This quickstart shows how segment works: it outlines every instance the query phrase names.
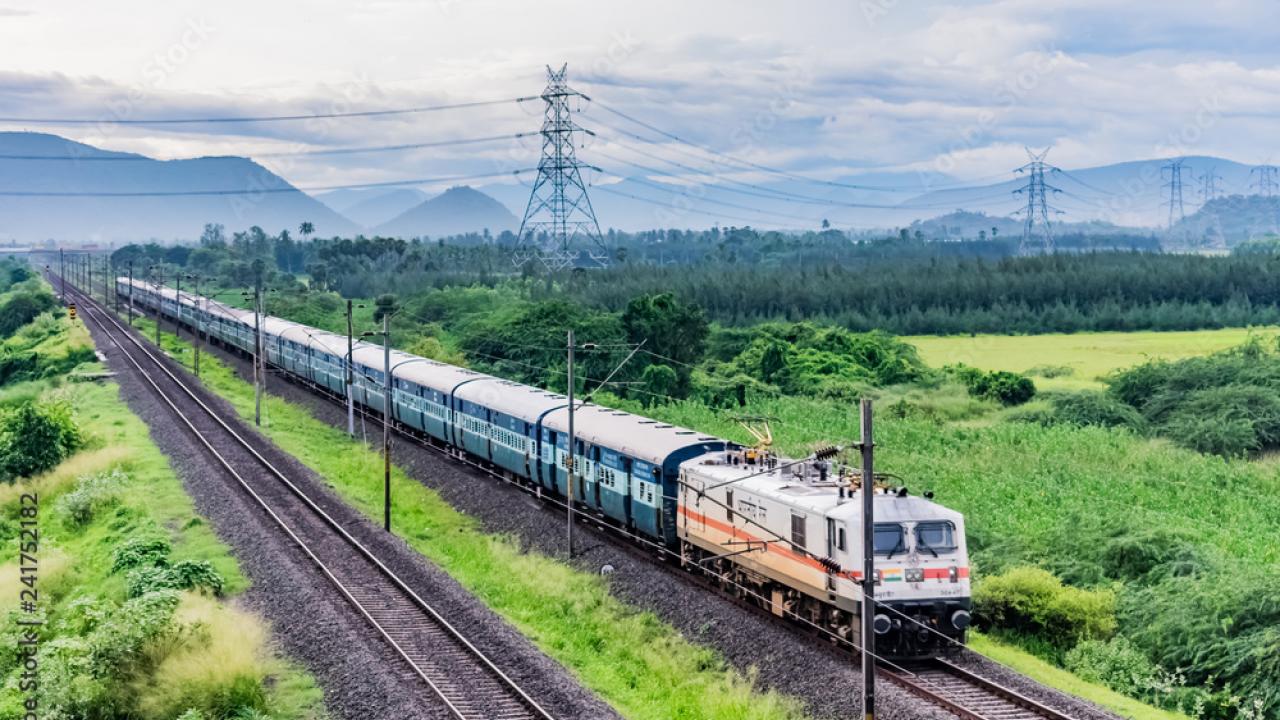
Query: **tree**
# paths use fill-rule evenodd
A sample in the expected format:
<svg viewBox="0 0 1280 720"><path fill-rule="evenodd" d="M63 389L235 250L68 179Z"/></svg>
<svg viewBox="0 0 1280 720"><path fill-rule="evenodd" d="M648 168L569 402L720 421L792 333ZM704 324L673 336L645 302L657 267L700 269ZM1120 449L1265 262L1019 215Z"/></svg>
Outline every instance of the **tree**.
<svg viewBox="0 0 1280 720"><path fill-rule="evenodd" d="M666 365L658 364L651 364L646 367L641 375L641 380L645 388L645 393L641 399L643 406L649 407L673 396L678 389L679 378L676 372Z"/></svg>
<svg viewBox="0 0 1280 720"><path fill-rule="evenodd" d="M682 303L670 293L642 295L631 300L620 318L628 341L634 343L645 342L644 349L652 353L649 357L657 356L675 365L678 381L674 393L683 397L689 389L691 367L701 360L705 352L709 326L702 309L696 305Z"/></svg>
<svg viewBox="0 0 1280 720"><path fill-rule="evenodd" d="M310 235L314 233L314 225L309 221L305 221L299 224L299 234L302 236L303 242L306 242Z"/></svg>
<svg viewBox="0 0 1280 720"><path fill-rule="evenodd" d="M199 241L200 247L213 248L220 248L225 247L226 242L223 224L215 224L209 223L205 225Z"/></svg>
<svg viewBox="0 0 1280 720"><path fill-rule="evenodd" d="M82 444L82 438L72 419L69 407L58 403L40 404L27 402L22 405L4 420L0 428L0 480L11 482L16 478L28 477L51 469Z"/></svg>

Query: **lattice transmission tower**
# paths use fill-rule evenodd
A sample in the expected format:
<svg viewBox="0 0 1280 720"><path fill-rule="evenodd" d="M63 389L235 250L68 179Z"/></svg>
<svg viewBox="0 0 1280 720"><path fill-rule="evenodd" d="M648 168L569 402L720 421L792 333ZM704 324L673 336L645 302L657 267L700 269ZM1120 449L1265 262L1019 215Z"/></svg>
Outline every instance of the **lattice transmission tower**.
<svg viewBox="0 0 1280 720"><path fill-rule="evenodd" d="M1182 172L1184 168L1185 158L1172 159L1161 168L1162 176L1165 180L1163 186L1169 190L1169 198L1167 202L1169 207L1168 224L1169 229L1173 228L1176 222L1185 220L1185 209L1183 197L1183 185Z"/></svg>
<svg viewBox="0 0 1280 720"><path fill-rule="evenodd" d="M1251 186L1256 188L1259 195L1267 197L1273 197L1280 186L1277 182L1277 177L1278 167L1271 165L1263 165L1252 168L1251 172L1251 177L1256 177Z"/></svg>
<svg viewBox="0 0 1280 720"><path fill-rule="evenodd" d="M609 256L581 174L581 168L598 169L577 161L574 143L574 132L587 132L573 121L570 98L585 97L568 86L566 63L557 71L547 66L547 85L541 96L545 103L541 156L527 207L523 217L513 258L517 265L522 265L537 257L550 272L574 265L583 254L601 267L608 263Z"/></svg>
<svg viewBox="0 0 1280 720"><path fill-rule="evenodd" d="M1223 178L1215 173L1216 168L1211 168L1208 172L1198 177L1200 184L1200 197L1202 206L1206 204L1210 201L1220 196L1220 192L1218 189L1218 184Z"/></svg>
<svg viewBox="0 0 1280 720"><path fill-rule="evenodd" d="M1019 174L1026 173L1028 182L1024 186L1013 191L1014 195L1025 195L1027 199L1027 206L1019 211L1023 216L1024 223L1019 252L1024 255L1030 254L1035 243L1040 251L1050 255L1054 250L1051 215L1063 213L1048 203L1048 193L1061 193L1061 190L1045 182L1045 174L1059 172L1058 168L1048 165L1045 161L1049 148L1037 154L1026 148L1030 162L1014 171ZM1038 227L1039 242L1035 242Z"/></svg>

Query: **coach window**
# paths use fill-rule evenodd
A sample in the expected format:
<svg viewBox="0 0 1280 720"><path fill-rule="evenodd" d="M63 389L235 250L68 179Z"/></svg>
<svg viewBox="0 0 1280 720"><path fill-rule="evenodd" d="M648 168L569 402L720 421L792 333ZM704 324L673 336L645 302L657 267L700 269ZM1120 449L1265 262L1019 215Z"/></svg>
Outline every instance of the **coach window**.
<svg viewBox="0 0 1280 720"><path fill-rule="evenodd" d="M793 514L791 517L791 540L793 547L798 548L802 550L806 548L806 528L807 520L806 516Z"/></svg>
<svg viewBox="0 0 1280 720"><path fill-rule="evenodd" d="M734 503L733 490L729 488L726 492L726 503L725 501L727 518L732 524L733 518L733 511Z"/></svg>

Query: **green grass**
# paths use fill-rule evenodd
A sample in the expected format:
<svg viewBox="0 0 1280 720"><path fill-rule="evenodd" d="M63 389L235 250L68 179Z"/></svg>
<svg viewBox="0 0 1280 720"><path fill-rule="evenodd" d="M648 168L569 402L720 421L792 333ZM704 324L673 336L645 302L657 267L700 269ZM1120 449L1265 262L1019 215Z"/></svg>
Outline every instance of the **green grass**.
<svg viewBox="0 0 1280 720"><path fill-rule="evenodd" d="M606 580L593 573L582 572L539 553L522 551L517 539L485 533L478 522L452 508L440 496L395 468L391 482L395 506L393 527L413 548L438 565L629 719L699 718L752 719L803 717L799 701L755 688L751 677L731 669L717 653L693 643L651 613L629 607L610 594ZM282 448L322 475L341 496L372 519L382 520L382 463L379 453L312 416L307 410L267 394L263 403L264 432ZM201 362L203 383L230 401L243 418L253 418L253 389L223 364L205 355ZM166 350L189 364L188 346L167 333L163 337ZM150 338L151 321L140 321ZM483 491L486 481L478 480L477 491Z"/></svg>
<svg viewBox="0 0 1280 720"><path fill-rule="evenodd" d="M115 606L124 601L126 593L124 573L111 573L115 550L125 540L149 533L166 537L172 546L171 561L208 561L225 580L224 593L232 597L249 585L228 548L197 513L165 456L151 441L145 424L122 402L119 386L110 382L68 382L58 377L48 381L24 383L14 397L64 400L72 405L76 422L89 439L86 447L44 475L12 485L0 484L0 531L5 551L0 567L5 593L0 599L0 611L12 606L17 593L10 594L9 573L16 574L16 526L11 525L21 493L38 492L40 504L40 595L54 628L76 598L95 598ZM166 650L154 649L156 657L166 658L157 675L143 673L129 683L141 709L131 710L130 717L151 718L170 715L160 694L168 679L181 678L186 694L196 687L215 687L228 677L247 676L267 681L268 705L276 719L325 718L321 691L307 673L271 653L265 641L266 628L260 619L227 603L191 595L185 597L178 612L205 631ZM71 523L58 511L58 499L75 487L79 478L116 470L125 473L111 500L83 528ZM85 329L64 319L62 332L48 341L63 346L90 343ZM0 709L12 708L19 696L15 685L0 687ZM8 622L0 623L7 638Z"/></svg>
<svg viewBox="0 0 1280 720"><path fill-rule="evenodd" d="M1276 336L1275 328L1257 329L1232 328L1215 330L1162 332L1149 331L1035 335L916 336L902 338L918 348L925 362L933 367L961 363L984 369L1023 372L1039 366L1067 366L1075 371L1068 376L1049 379L1035 378L1040 389L1079 389L1101 387L1098 378L1118 369L1130 367L1152 359L1174 359L1207 354L1240 345L1251 335Z"/></svg>
<svg viewBox="0 0 1280 720"><path fill-rule="evenodd" d="M971 632L969 638L969 646L976 651L1037 681L1093 703L1130 720L1188 720L1186 715L1152 707L1102 686L1087 682L1066 671L1020 649L977 632Z"/></svg>

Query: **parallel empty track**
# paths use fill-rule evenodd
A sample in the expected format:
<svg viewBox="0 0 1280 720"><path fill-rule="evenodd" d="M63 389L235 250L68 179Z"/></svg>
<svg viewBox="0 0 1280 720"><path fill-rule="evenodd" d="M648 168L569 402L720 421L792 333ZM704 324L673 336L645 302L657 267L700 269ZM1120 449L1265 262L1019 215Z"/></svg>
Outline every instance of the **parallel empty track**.
<svg viewBox="0 0 1280 720"><path fill-rule="evenodd" d="M908 673L881 667L879 674L911 692L943 707L965 720L1072 720L1069 716L1024 696L1017 692L943 659L910 664L904 668Z"/></svg>
<svg viewBox="0 0 1280 720"><path fill-rule="evenodd" d="M240 434L119 321L85 293L69 288L86 320L98 325L160 398L209 453L296 544L354 608L426 684L457 719L468 720L555 720L547 711L362 544L259 451L262 441L250 433Z"/></svg>

